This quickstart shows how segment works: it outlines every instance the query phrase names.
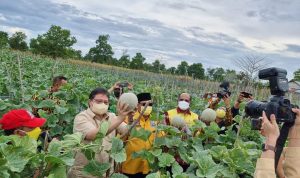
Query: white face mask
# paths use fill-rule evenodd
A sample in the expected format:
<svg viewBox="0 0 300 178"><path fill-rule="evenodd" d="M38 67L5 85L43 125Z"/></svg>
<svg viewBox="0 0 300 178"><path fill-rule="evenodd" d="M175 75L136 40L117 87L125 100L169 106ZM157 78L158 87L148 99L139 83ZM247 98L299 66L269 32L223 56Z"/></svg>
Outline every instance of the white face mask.
<svg viewBox="0 0 300 178"><path fill-rule="evenodd" d="M190 104L188 102L184 101L180 101L178 102L178 106L181 110L185 110L184 111L188 109Z"/></svg>
<svg viewBox="0 0 300 178"><path fill-rule="evenodd" d="M108 105L107 105L103 103L97 104L98 103L93 103L93 106L90 108L92 111L93 112L97 115L103 115L103 114L107 113L108 109Z"/></svg>

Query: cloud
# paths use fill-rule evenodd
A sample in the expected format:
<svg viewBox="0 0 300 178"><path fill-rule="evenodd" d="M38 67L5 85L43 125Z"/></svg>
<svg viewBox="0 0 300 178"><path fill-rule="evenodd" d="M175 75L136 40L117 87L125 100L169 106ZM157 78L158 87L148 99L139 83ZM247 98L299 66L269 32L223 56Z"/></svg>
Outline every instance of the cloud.
<svg viewBox="0 0 300 178"><path fill-rule="evenodd" d="M293 52L300 53L300 45L288 44L287 45L287 50Z"/></svg>
<svg viewBox="0 0 300 178"><path fill-rule="evenodd" d="M0 29L12 33L18 30L24 31L31 38L46 32L52 24L59 25L66 29L70 29L72 34L78 39L75 48L81 49L85 54L94 44L99 34L109 34L111 43L117 58L126 50L132 57L139 51L147 58L147 62L152 62L156 59L163 61L168 67L178 65L181 59L193 63L201 62L206 67L221 67L237 69L232 62L235 58L249 54L254 54L267 57L275 67L284 67L293 72L299 64L299 52L300 40L299 31L300 1L292 0L287 4L285 0L271 1L273 0L257 1L249 0L241 1L229 0L203 1L193 0L189 1L171 0L162 1L158 0L145 1L139 0L117 0L113 2L106 0L101 1L95 0L82 1L68 0L61 1L57 0L48 1L44 0L33 0L29 1L21 0L2 0L0 8Z"/></svg>

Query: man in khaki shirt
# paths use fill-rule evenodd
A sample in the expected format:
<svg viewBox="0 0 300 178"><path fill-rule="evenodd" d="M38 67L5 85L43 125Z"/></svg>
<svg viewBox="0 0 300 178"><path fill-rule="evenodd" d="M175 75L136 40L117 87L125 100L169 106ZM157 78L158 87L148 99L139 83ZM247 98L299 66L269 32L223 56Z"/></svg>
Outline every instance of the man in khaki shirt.
<svg viewBox="0 0 300 178"><path fill-rule="evenodd" d="M123 122L127 115L129 115L133 112L128 110L128 105L120 103L119 102L117 107L118 113L118 117L113 113L109 113L108 110L109 101L108 98L108 93L105 89L97 88L90 93L89 100L89 108L86 110L80 113L75 117L73 131L74 133L79 132L83 134L84 139L84 143L89 143L95 140L96 136L99 131L101 124L105 121L109 121L109 128L106 136L103 140L103 144L98 146L102 148L100 153L96 154L95 159L101 163L106 163L110 162L112 166L107 173L113 173L113 162L110 158L108 152L111 148L111 139L116 136L116 132L122 134L128 130L127 125ZM84 173L82 171L84 166L88 164L88 160L82 152L77 152L75 158L75 162L73 166L68 173L68 177L73 178L93 178L94 176L82 174Z"/></svg>

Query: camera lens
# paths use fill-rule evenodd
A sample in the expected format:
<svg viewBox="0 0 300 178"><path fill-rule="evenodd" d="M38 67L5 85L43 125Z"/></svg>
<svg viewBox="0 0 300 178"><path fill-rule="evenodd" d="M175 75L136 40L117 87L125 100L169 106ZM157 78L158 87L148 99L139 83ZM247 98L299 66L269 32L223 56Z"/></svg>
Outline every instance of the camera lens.
<svg viewBox="0 0 300 178"><path fill-rule="evenodd" d="M248 102L245 108L245 111L247 115L253 118L257 118L262 116L262 113L265 109L266 111L267 103L256 101L251 101L249 102Z"/></svg>

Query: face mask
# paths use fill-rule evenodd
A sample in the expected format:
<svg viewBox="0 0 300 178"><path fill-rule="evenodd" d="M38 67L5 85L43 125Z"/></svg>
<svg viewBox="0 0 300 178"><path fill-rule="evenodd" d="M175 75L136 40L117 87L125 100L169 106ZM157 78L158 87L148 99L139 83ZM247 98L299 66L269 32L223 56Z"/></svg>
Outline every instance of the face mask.
<svg viewBox="0 0 300 178"><path fill-rule="evenodd" d="M27 135L31 138L35 140L38 140L39 136L41 133L41 129L38 127L36 127L36 128L29 132L27 132Z"/></svg>
<svg viewBox="0 0 300 178"><path fill-rule="evenodd" d="M107 113L108 109L108 105L107 105L103 103L97 104L98 103L93 103L93 106L91 108L92 112L93 112L97 115L102 115L106 113Z"/></svg>
<svg viewBox="0 0 300 178"><path fill-rule="evenodd" d="M114 96L117 98L119 98L121 93L121 91L119 90L114 90Z"/></svg>
<svg viewBox="0 0 300 178"><path fill-rule="evenodd" d="M150 106L148 106L145 111L143 115L145 116L149 116L150 115L152 111L152 107ZM143 111L144 107L145 106L141 106L141 113Z"/></svg>
<svg viewBox="0 0 300 178"><path fill-rule="evenodd" d="M217 109L216 112L218 118L223 119L225 117L226 113L224 110L225 109Z"/></svg>
<svg viewBox="0 0 300 178"><path fill-rule="evenodd" d="M189 103L185 101L179 101L178 103L178 107L182 110L187 110L189 107Z"/></svg>

